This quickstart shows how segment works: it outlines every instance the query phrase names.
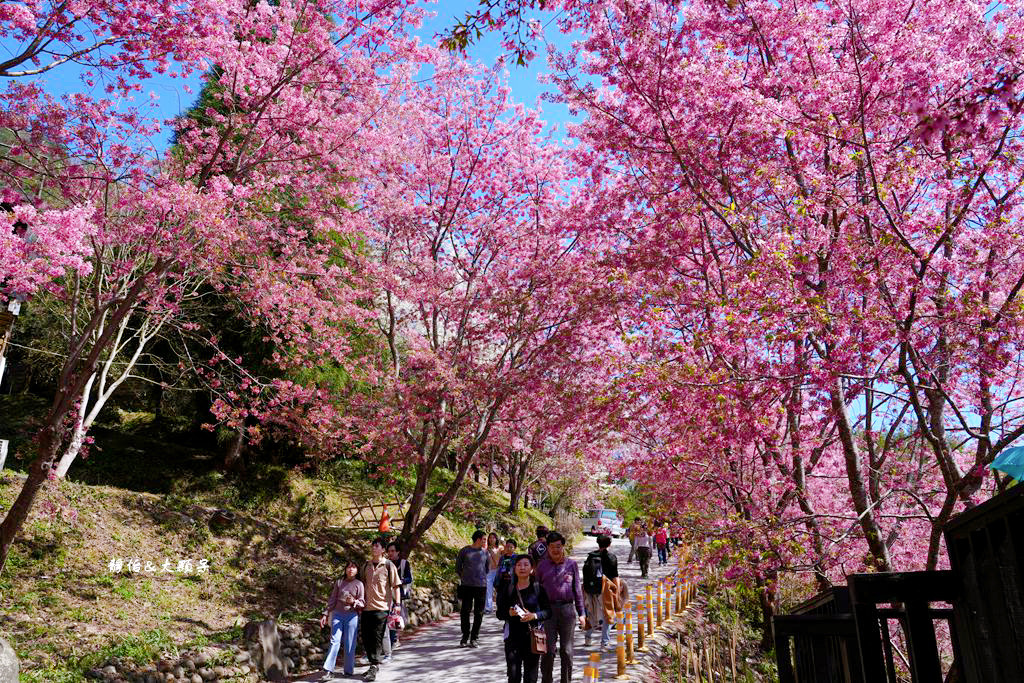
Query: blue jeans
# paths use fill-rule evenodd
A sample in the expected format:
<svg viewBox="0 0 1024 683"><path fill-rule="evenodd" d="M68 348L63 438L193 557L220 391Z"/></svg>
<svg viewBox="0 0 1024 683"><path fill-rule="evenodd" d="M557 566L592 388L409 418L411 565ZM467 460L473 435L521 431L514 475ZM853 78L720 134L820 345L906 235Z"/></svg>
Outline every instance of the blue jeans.
<svg viewBox="0 0 1024 683"><path fill-rule="evenodd" d="M494 599L495 592L494 585L494 580L497 573L496 569L489 571L487 575L485 606L485 611L489 612L495 610Z"/></svg>
<svg viewBox="0 0 1024 683"><path fill-rule="evenodd" d="M663 564L667 563L667 545L658 544L658 552L659 564Z"/></svg>
<svg viewBox="0 0 1024 683"><path fill-rule="evenodd" d="M359 614L355 612L331 614L331 646L328 654L324 662L324 671L333 672L340 649L344 646L344 673L351 676L354 672L356 643L358 631Z"/></svg>

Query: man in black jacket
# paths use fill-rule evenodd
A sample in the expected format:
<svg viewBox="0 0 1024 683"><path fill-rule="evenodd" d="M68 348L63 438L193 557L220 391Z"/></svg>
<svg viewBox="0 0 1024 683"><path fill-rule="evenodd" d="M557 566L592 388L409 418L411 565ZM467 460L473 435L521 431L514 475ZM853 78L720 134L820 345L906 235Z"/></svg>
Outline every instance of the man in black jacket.
<svg viewBox="0 0 1024 683"><path fill-rule="evenodd" d="M536 532L537 539L528 547L527 551L533 560L535 568L539 564L541 559L545 556L547 549L546 544L546 540L549 530L542 525L537 527Z"/></svg>
<svg viewBox="0 0 1024 683"><path fill-rule="evenodd" d="M587 628L585 632L585 645L590 647L592 631L599 623L603 622L601 645L602 652L606 650L610 643L610 630L611 624L605 619L602 599L603 577L611 581L618 578L617 556L609 550L611 543L610 536L602 535L597 538L598 549L588 554L583 566L583 584L585 607L588 618Z"/></svg>

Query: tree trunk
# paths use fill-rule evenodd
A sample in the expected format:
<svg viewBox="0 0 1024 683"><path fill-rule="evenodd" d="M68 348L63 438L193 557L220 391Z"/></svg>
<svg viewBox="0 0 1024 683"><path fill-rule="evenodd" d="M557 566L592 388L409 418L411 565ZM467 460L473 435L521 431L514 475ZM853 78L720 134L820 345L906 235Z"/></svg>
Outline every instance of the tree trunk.
<svg viewBox="0 0 1024 683"><path fill-rule="evenodd" d="M409 510L406 514L401 537L403 547L407 553L417 547L426 531L430 528L437 518L452 502L460 490L473 462L474 452L469 452L464 456L464 460L460 463L455 477L443 494L427 511L420 519L419 515L424 506L424 501L426 490L426 483L429 479L429 470L425 476L419 476L421 472L427 468L424 464L417 468L417 483Z"/></svg>
<svg viewBox="0 0 1024 683"><path fill-rule="evenodd" d="M69 470L70 466L79 454L84 443L86 434L86 429L80 419L76 424L68 442L68 446L65 450L55 470L55 474L57 478L64 478Z"/></svg>
<svg viewBox="0 0 1024 683"><path fill-rule="evenodd" d="M861 456L850 423L840 377L835 377L829 397L836 421L843 451L850 492L868 548L874 557L875 568L879 571L891 571L891 560L884 537L874 515L873 504L868 495L861 466Z"/></svg>
<svg viewBox="0 0 1024 683"><path fill-rule="evenodd" d="M95 415L87 416L88 402L97 373L90 374L82 393L81 399L79 403L74 427L67 446L56 468L56 477L64 478L72 463L77 457L83 444L88 429L92 423L92 416L94 420Z"/></svg>
<svg viewBox="0 0 1024 683"><path fill-rule="evenodd" d="M529 466L530 458L529 454L517 454L510 467L510 481L514 480L514 486L510 486L510 503L509 512L514 513L518 511L519 507L519 502L524 490Z"/></svg>
<svg viewBox="0 0 1024 683"><path fill-rule="evenodd" d="M0 572L4 567L12 545L29 514L39 492L48 479L59 443L54 427L47 425L40 434L38 439L39 449L39 457L29 466L28 476L19 494L0 525Z"/></svg>
<svg viewBox="0 0 1024 683"><path fill-rule="evenodd" d="M768 583L758 578L757 583L762 620L762 632L759 647L762 652L771 652L774 648L773 618L775 611L775 593L774 589L770 588Z"/></svg>
<svg viewBox="0 0 1024 683"><path fill-rule="evenodd" d="M244 469L244 462L242 458L245 442L245 430L244 426L239 426L232 437L227 446L223 466L224 470L228 472L235 472Z"/></svg>
<svg viewBox="0 0 1024 683"><path fill-rule="evenodd" d="M517 468L515 464L514 455L509 455L508 473L508 492L511 498L518 498L521 494L521 480L516 476Z"/></svg>
<svg viewBox="0 0 1024 683"><path fill-rule="evenodd" d="M402 546L407 554L411 549L407 541L412 537L416 524L420 517L425 501L427 484L433 468L430 464L424 461L419 463L416 468L416 479L413 493L410 498L408 507L406 511L400 536L406 541Z"/></svg>
<svg viewBox="0 0 1024 683"><path fill-rule="evenodd" d="M522 478L517 479L517 480L513 490L510 494L509 512L514 513L518 512L520 505L520 501L523 496L523 491Z"/></svg>
<svg viewBox="0 0 1024 683"><path fill-rule="evenodd" d="M38 492L50 475L61 443L60 432L73 410L75 399L79 397L96 371L102 354L111 344L115 331L122 330L121 324L138 304L141 293L148 283L161 280L168 271L165 261L158 259L148 273L138 278L117 304L107 321L105 312L96 312L71 345L59 375L56 393L44 425L37 438L39 457L30 465L28 477L21 491L0 525L0 571L4 567L12 544L27 518ZM90 348L89 340L97 334Z"/></svg>

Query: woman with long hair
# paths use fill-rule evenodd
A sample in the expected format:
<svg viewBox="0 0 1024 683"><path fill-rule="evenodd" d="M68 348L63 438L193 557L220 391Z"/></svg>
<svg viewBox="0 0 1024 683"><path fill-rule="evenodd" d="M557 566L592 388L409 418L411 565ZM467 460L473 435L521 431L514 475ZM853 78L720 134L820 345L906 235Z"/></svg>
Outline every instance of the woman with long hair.
<svg viewBox="0 0 1024 683"><path fill-rule="evenodd" d="M488 554L489 559L486 588L485 612L494 612L494 582L498 567L501 557L502 549L499 543L499 536L494 532L490 532L488 536L486 549Z"/></svg>

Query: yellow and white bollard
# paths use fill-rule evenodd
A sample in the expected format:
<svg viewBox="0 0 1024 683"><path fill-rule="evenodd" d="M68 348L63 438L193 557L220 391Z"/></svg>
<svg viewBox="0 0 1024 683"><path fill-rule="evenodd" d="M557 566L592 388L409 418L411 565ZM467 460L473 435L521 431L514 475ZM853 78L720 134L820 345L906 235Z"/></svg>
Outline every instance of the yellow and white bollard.
<svg viewBox="0 0 1024 683"><path fill-rule="evenodd" d="M589 657L589 665L584 668L584 683L597 683L600 679L600 653L592 653ZM588 668L590 677L588 679Z"/></svg>
<svg viewBox="0 0 1024 683"><path fill-rule="evenodd" d="M626 661L631 664L635 662L634 651L634 639L633 626L628 601L624 608L624 633L626 640Z"/></svg>
<svg viewBox="0 0 1024 683"><path fill-rule="evenodd" d="M663 589L664 577L657 582L656 607L656 622L657 628L661 628L663 623Z"/></svg>
<svg viewBox="0 0 1024 683"><path fill-rule="evenodd" d="M637 637L637 645L636 650L640 652L646 652L645 641L645 629L644 622L645 606L644 597L641 595L635 598Z"/></svg>
<svg viewBox="0 0 1024 683"><path fill-rule="evenodd" d="M616 621L619 626L616 639L617 679L625 679L629 677L626 674L627 656L625 642L624 623L623 612L616 613Z"/></svg>
<svg viewBox="0 0 1024 683"><path fill-rule="evenodd" d="M653 609L653 602L652 589L650 584L646 584L646 593L645 606L646 616L647 634L650 636L653 632L654 628Z"/></svg>
<svg viewBox="0 0 1024 683"><path fill-rule="evenodd" d="M597 673L591 663L587 662L584 666L583 671L583 683L595 683L597 679L596 678Z"/></svg>

